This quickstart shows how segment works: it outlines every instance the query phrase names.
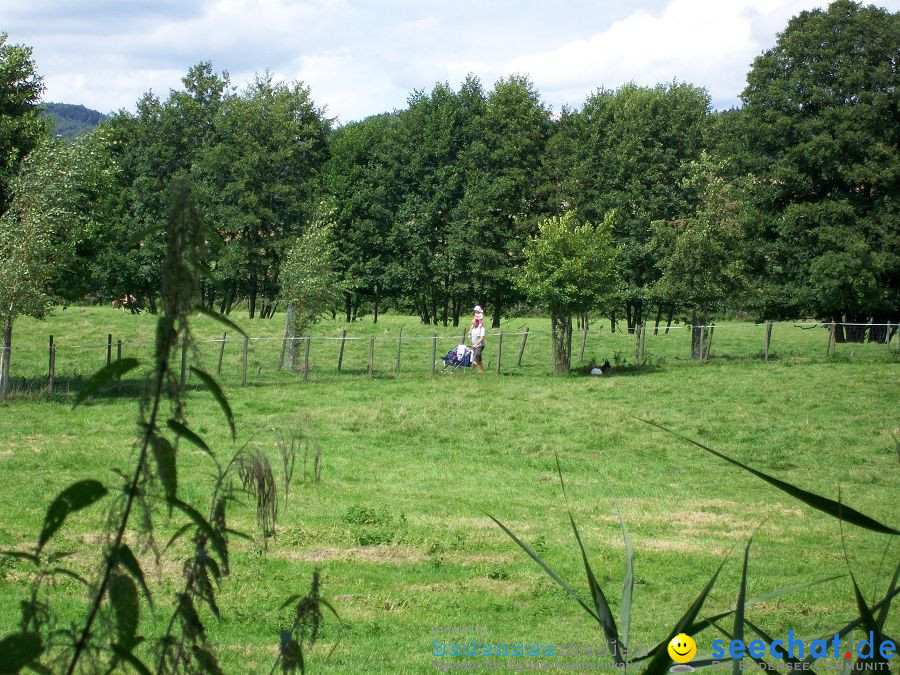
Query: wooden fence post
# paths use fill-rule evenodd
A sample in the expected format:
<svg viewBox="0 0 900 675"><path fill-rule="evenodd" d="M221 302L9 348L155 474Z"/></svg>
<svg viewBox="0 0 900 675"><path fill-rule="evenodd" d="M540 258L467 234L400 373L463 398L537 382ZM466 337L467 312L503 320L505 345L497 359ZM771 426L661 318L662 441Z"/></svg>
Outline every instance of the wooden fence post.
<svg viewBox="0 0 900 675"><path fill-rule="evenodd" d="M120 361L122 357L122 340L117 338L117 355L116 357L117 361ZM121 376L117 376L116 381L116 386L115 388L117 395L120 390L120 386Z"/></svg>
<svg viewBox="0 0 900 675"><path fill-rule="evenodd" d="M705 334L705 329L703 325L698 326L700 327L693 327L692 330L699 330L699 348L698 359L701 364L703 361L704 348ZM692 340L693 343L693 337Z"/></svg>
<svg viewBox="0 0 900 675"><path fill-rule="evenodd" d="M108 367L111 363L112 357L112 334L108 334L107 345L106 364Z"/></svg>
<svg viewBox="0 0 900 675"><path fill-rule="evenodd" d="M217 369L216 374L219 375L221 374L222 365L225 347L225 345L227 338L227 332L223 332L223 335L220 347L219 355L217 365Z"/></svg>
<svg viewBox="0 0 900 675"><path fill-rule="evenodd" d="M768 319L765 323L764 348L764 362L769 360L770 345L773 326L773 322Z"/></svg>
<svg viewBox="0 0 900 675"><path fill-rule="evenodd" d="M183 389L184 385L185 387L186 375L187 347L187 333L183 337L181 349L181 357L180 380L180 385Z"/></svg>
<svg viewBox="0 0 900 675"><path fill-rule="evenodd" d="M374 365L374 354L375 340L375 336L371 336L370 339L369 360L368 363L368 375L370 378L373 377Z"/></svg>
<svg viewBox="0 0 900 675"><path fill-rule="evenodd" d="M49 335L49 351L48 384L48 393L53 394L55 382L55 348L53 335Z"/></svg>
<svg viewBox="0 0 900 675"><path fill-rule="evenodd" d="M521 367L521 364L527 340L529 333L529 329L526 325L522 340L522 341L518 355L517 363L517 367Z"/></svg>
<svg viewBox="0 0 900 675"><path fill-rule="evenodd" d="M402 335L403 329L401 326L398 340L395 372L400 373L401 352L402 340Z"/></svg>
<svg viewBox="0 0 900 675"><path fill-rule="evenodd" d="M282 349L280 353L279 363L278 368L279 372L283 370L284 363L287 346L290 338L284 337L282 341Z"/></svg>
<svg viewBox="0 0 900 675"><path fill-rule="evenodd" d="M641 351L641 359L643 363L645 353L645 346L647 330L647 324L646 320L642 322L641 335L640 347Z"/></svg>
<svg viewBox="0 0 900 675"><path fill-rule="evenodd" d="M834 356L835 352L836 325L835 321L832 321L829 328L829 333L827 350L827 354L829 357Z"/></svg>
<svg viewBox="0 0 900 675"><path fill-rule="evenodd" d="M432 363L431 372L432 378L435 374L436 366L436 357L437 337L437 333L434 333L432 339L432 355L431 361Z"/></svg>
<svg viewBox="0 0 900 675"><path fill-rule="evenodd" d="M711 350L711 345L713 337L715 325L710 325L708 332L708 338L706 342L705 349L702 360L704 362L708 362Z"/></svg>
<svg viewBox="0 0 900 675"><path fill-rule="evenodd" d="M310 350L311 336L307 336L306 339L305 351L304 360L304 381L308 381L309 371L309 360Z"/></svg>
<svg viewBox="0 0 900 675"><path fill-rule="evenodd" d="M247 377L248 357L249 341L249 337L245 335L243 340L242 363L242 385L245 386L247 385Z"/></svg>
<svg viewBox="0 0 900 675"><path fill-rule="evenodd" d="M501 330L499 333L498 346L497 363L497 367L496 371L498 375L501 374L502 345L503 339L503 333Z"/></svg>
<svg viewBox="0 0 900 675"><path fill-rule="evenodd" d="M555 343L555 334L553 328L552 321L551 319L550 342L550 348L552 368L552 372L553 376L557 376L556 346Z"/></svg>
<svg viewBox="0 0 900 675"><path fill-rule="evenodd" d="M640 367L642 358L641 343L641 339L643 328L643 324L635 324L634 328L635 332L635 365Z"/></svg>
<svg viewBox="0 0 900 675"><path fill-rule="evenodd" d="M343 329L340 343L339 354L338 358L337 371L339 372L341 371L344 352L347 330Z"/></svg>

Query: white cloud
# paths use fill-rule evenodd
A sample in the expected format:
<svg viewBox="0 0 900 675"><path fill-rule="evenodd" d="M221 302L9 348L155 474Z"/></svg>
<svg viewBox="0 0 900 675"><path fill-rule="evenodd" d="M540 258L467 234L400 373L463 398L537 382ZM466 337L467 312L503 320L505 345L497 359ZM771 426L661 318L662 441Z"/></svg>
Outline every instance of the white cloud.
<svg viewBox="0 0 900 675"><path fill-rule="evenodd" d="M564 102L578 107L597 86L616 87L628 81L650 84L678 79L708 88L717 107L736 104L752 59L772 44L791 16L806 8L825 6L827 0L632 0L628 3L569 0L563 5L556 0L458 0L454 3L426 0L123 0L113 3L88 0L68 4L52 0L0 0L0 30L9 30L11 42L29 44L47 84L46 100L81 103L104 112L132 106L150 88L162 98L179 86L187 69L201 61L211 61L216 71L227 70L239 88L266 69L287 79L301 79L311 87L313 100L344 121L403 107L412 89L429 89L440 80L457 86L468 73L477 74L488 89L499 76L515 73L530 75L546 101L558 109ZM900 0L881 0L892 11L900 10Z"/></svg>
<svg viewBox="0 0 900 675"><path fill-rule="evenodd" d="M736 103L753 58L775 42L775 35L760 29L760 25L783 28L790 17L802 10L826 4L808 0L673 0L659 12L638 10L588 38L568 41L555 49L521 56L511 60L505 70L530 74L540 90L551 98L565 100L577 104L585 95L599 87L613 88L629 81L650 85L676 79L708 88L714 103Z"/></svg>

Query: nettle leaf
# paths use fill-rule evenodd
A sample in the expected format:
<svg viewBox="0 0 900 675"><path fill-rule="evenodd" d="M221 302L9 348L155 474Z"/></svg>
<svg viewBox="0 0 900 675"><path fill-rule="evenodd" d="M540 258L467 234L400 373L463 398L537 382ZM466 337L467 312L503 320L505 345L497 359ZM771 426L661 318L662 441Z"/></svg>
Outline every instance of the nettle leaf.
<svg viewBox="0 0 900 675"><path fill-rule="evenodd" d="M180 437L188 441L201 449L212 457L212 452L206 442L197 434L185 425L177 420L170 418L167 422L167 426Z"/></svg>
<svg viewBox="0 0 900 675"><path fill-rule="evenodd" d="M61 492L53 501L47 511L37 547L39 553L45 544L64 523L69 514L85 508L96 502L107 494L107 488L98 481L90 479L74 483Z"/></svg>
<svg viewBox="0 0 900 675"><path fill-rule="evenodd" d="M151 441L152 448L157 467L157 473L165 491L167 500L170 502L176 498L177 490L177 473L176 466L175 449L169 441L165 437L159 436L152 436Z"/></svg>
<svg viewBox="0 0 900 675"><path fill-rule="evenodd" d="M226 316L206 307L202 305L195 306L195 311L216 321L219 322L243 336L248 337L244 330L234 322Z"/></svg>
<svg viewBox="0 0 900 675"><path fill-rule="evenodd" d="M119 378L139 365L139 361L134 358L124 358L119 360L113 361L107 366L97 371L87 382L84 387L78 394L73 405L73 409L86 399L92 396L104 386Z"/></svg>
<svg viewBox="0 0 900 675"><path fill-rule="evenodd" d="M200 379L208 390L213 394L226 416L232 435L233 439L236 435L234 416L232 412L229 404L222 390L214 378L204 371L193 366L189 370Z"/></svg>
<svg viewBox="0 0 900 675"><path fill-rule="evenodd" d="M121 543L119 547L115 559L118 564L131 574L140 585L149 607L153 610L153 605L152 596L146 583L143 572L140 565L129 546L125 543Z"/></svg>
<svg viewBox="0 0 900 675"><path fill-rule="evenodd" d="M0 654L4 660L0 668L0 672L11 673L16 673L39 657L43 650L40 639L37 635L26 633L18 633L6 637L0 640Z"/></svg>
<svg viewBox="0 0 900 675"><path fill-rule="evenodd" d="M109 582L108 591L109 599L115 613L116 623L117 639L119 646L127 650L133 644L139 622L139 605L136 587L131 577L117 571L112 573Z"/></svg>
<svg viewBox="0 0 900 675"><path fill-rule="evenodd" d="M228 557L227 544L223 536L208 523L205 518L190 505L176 498L171 501L173 505L187 515L208 539L213 548L218 554L222 563L223 570L227 573L228 567Z"/></svg>

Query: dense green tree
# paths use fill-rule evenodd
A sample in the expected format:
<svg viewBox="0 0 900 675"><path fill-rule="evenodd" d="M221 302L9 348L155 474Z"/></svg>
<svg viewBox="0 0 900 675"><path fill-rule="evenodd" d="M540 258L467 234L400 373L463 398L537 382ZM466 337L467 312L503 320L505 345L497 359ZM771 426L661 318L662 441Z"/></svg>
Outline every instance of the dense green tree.
<svg viewBox="0 0 900 675"><path fill-rule="evenodd" d="M336 250L335 254L344 289L343 303L346 320L351 321L356 315L362 300L374 303L376 322L380 300L395 295L389 275L391 266L397 262L391 242L391 234L395 215L404 196L401 166L400 119L397 114L385 114L346 125L334 131L330 139L330 157L326 174L326 191L333 203L335 224L331 231Z"/></svg>
<svg viewBox="0 0 900 675"><path fill-rule="evenodd" d="M691 312L692 338L692 357L701 358L700 350L707 323L715 311L725 309L746 290L745 251L747 244L744 234L745 213L739 192L721 176L722 168L715 165L705 153L700 161L691 163L686 187L699 193L700 202L695 214L688 218L654 224L656 239L654 243L660 275L651 290L653 296L670 305Z"/></svg>
<svg viewBox="0 0 900 675"><path fill-rule="evenodd" d="M289 342L283 351L289 354L289 364L292 369L298 365L297 355L299 344L297 338L307 335L308 329L320 320L322 315L340 301L343 290L337 263L337 251L331 231L333 224L312 223L305 231L287 250L280 269L281 296L286 308L285 340Z"/></svg>
<svg viewBox="0 0 900 675"><path fill-rule="evenodd" d="M571 145L578 153L565 193L570 195L578 215L590 222L598 222L611 208L618 212L615 235L619 249L620 276L623 286L621 301L625 308L629 329L643 320L645 302L658 273L652 248L652 222L660 220L673 220L691 215L694 205L693 195L683 187L688 162L698 159L703 148L710 104L707 92L700 88L678 82L651 88L628 84L615 91L601 90L590 96L574 122L577 127L577 142Z"/></svg>
<svg viewBox="0 0 900 675"><path fill-rule="evenodd" d="M555 372L568 372L570 367L572 339L572 315L603 307L604 302L614 293L616 286L616 249L613 242L614 213L610 212L599 225L580 224L575 213L571 210L560 217L550 217L540 222L537 235L529 240L524 249L525 262L518 280L521 289L533 301L550 314L551 322Z"/></svg>
<svg viewBox="0 0 900 675"><path fill-rule="evenodd" d="M243 93L224 100L222 113L215 118L214 141L202 161L207 197L200 202L207 202L225 244L218 257L216 270L224 281L245 290L251 319L255 316L261 300L261 317L271 316L278 296L278 272L288 241L301 233L316 208L315 199L321 192L322 168L327 158L327 140L330 124L311 99L309 89L300 83L276 83L268 73L258 77Z"/></svg>
<svg viewBox="0 0 900 675"><path fill-rule="evenodd" d="M120 110L102 125L110 155L119 168L118 189L106 198L114 215L102 237L96 244L92 280L95 292L107 298L133 294L154 313L161 282L161 265L165 252L158 237L138 237L139 233L150 230L160 230L165 226L170 186L176 177L191 177L198 209L206 222L216 222L218 214L214 209L212 197L221 181L206 170L204 159L216 144L216 120L221 116L223 102L231 95L228 74L216 75L210 63L203 62L189 69L182 81L184 89L170 93L168 100L162 101L152 93L145 94L137 103L135 114ZM202 290L210 303L216 287L204 278Z"/></svg>
<svg viewBox="0 0 900 675"><path fill-rule="evenodd" d="M754 61L743 96L749 147L757 162L754 200L765 208L750 236L757 250L750 253L753 269L765 285L758 312L770 318L809 316L864 323L872 318L897 320L900 309L900 115L897 96L900 14L873 7L863 7L848 0L837 0L825 10L804 11L790 21L774 46ZM862 339L864 330L852 330L849 339Z"/></svg>
<svg viewBox="0 0 900 675"><path fill-rule="evenodd" d="M23 45L8 44L8 35L0 32L0 214L5 213L11 198L12 184L19 172L20 166L30 152L48 135L53 123L43 115L40 100L44 87L42 79L36 71L31 48Z"/></svg>
<svg viewBox="0 0 900 675"><path fill-rule="evenodd" d="M472 299L473 287L470 242L478 234L468 221L468 212L461 206L468 176L467 151L479 137L486 103L479 79L469 76L455 93L448 84L437 84L430 94L414 92L407 109L401 113L402 173L404 196L392 229L391 244L396 254L388 271L392 284L426 324L441 322L457 321L462 307Z"/></svg>
<svg viewBox="0 0 900 675"><path fill-rule="evenodd" d="M469 252L475 289L481 304L492 308L492 326L499 327L504 304L512 304L517 292L515 279L525 243L535 228L538 217L545 209L540 202L544 152L551 131L550 114L533 85L526 77L512 76L498 81L488 96L481 125L482 132L465 154L467 173L462 211L471 234L468 238Z"/></svg>
<svg viewBox="0 0 900 675"><path fill-rule="evenodd" d="M3 332L3 343L0 352L0 398L8 392L13 324L18 316L44 317L54 302L73 292L62 279L72 280L72 264L76 257L76 246L83 233L92 230L92 197L108 188L109 170L98 163L86 144L65 145L58 141L47 140L29 153L12 183L9 205L0 217L0 328Z"/></svg>

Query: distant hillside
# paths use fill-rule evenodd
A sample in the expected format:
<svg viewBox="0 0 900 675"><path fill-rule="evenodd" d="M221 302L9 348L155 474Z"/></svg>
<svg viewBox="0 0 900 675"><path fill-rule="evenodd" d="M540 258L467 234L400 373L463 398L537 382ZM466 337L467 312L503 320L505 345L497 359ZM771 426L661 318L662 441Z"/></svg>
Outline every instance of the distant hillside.
<svg viewBox="0 0 900 675"><path fill-rule="evenodd" d="M77 105L61 103L46 103L45 107L47 115L53 119L54 125L54 133L63 138L72 138L90 131L107 118L107 116L97 111L89 109L82 105Z"/></svg>

